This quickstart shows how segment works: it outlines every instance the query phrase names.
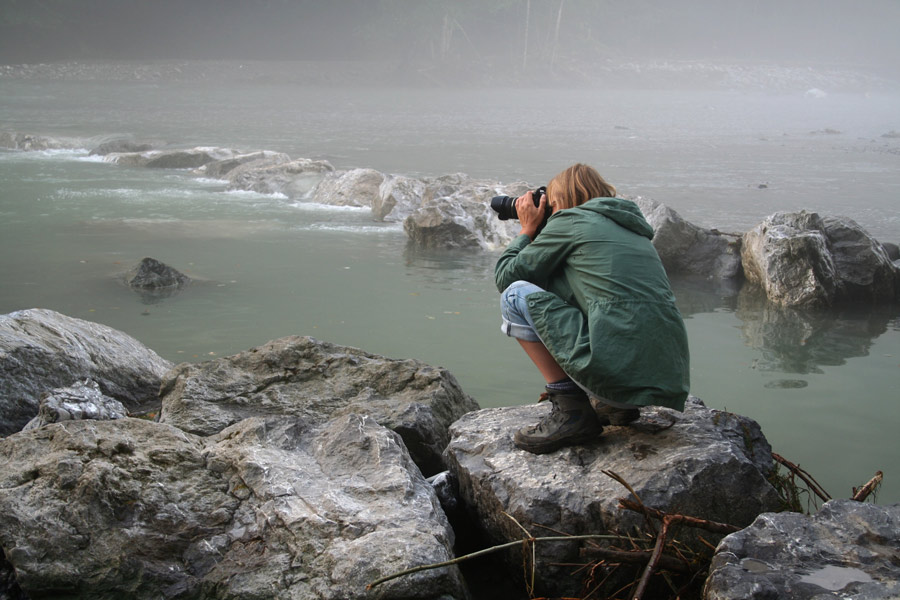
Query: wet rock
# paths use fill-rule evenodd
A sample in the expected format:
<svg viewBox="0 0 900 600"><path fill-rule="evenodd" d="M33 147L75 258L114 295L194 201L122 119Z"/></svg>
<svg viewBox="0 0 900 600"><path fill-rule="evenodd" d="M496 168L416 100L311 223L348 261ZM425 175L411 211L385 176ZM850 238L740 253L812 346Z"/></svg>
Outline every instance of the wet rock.
<svg viewBox="0 0 900 600"><path fill-rule="evenodd" d="M519 226L517 221L500 221L490 206L490 199L497 195L517 196L530 188L523 183L505 185L481 180L473 180L462 174L455 174L426 180L426 194L421 204L403 221L404 229L412 246L421 249L481 249L492 250L504 247L516 236Z"/></svg>
<svg viewBox="0 0 900 600"><path fill-rule="evenodd" d="M330 344L307 337L292 336L271 341L264 345L233 356L196 364L181 364L166 374L161 390L162 404L161 421L198 435L210 435L251 416L281 415L301 418L307 423L318 423L338 415L356 413L369 415L401 436L414 460L427 475L444 470L441 453L449 441L448 426L465 413L478 408L477 403L462 391L451 373L414 360L396 360L368 353L358 349Z"/></svg>
<svg viewBox="0 0 900 600"><path fill-rule="evenodd" d="M90 151L90 156L105 156L114 153L142 153L153 149L153 145L146 143L140 143L124 139L119 139L102 143Z"/></svg>
<svg viewBox="0 0 900 600"><path fill-rule="evenodd" d="M427 184L422 180L404 176L395 175L393 176L386 176L380 187L379 192L372 205L372 215L378 221L402 222L419 207L428 194Z"/></svg>
<svg viewBox="0 0 900 600"><path fill-rule="evenodd" d="M118 401L103 394L98 384L90 379L86 379L71 386L56 389L49 392L41 400L37 416L26 424L23 430L35 429L56 422L72 420L112 420L124 418L128 416L126 408Z"/></svg>
<svg viewBox="0 0 900 600"><path fill-rule="evenodd" d="M298 159L285 162L282 157L272 157L248 163L232 170L228 177L228 189L252 191L265 194L283 194L289 198L296 199L308 197L326 174L334 171L332 165L326 161L307 159Z"/></svg>
<svg viewBox="0 0 900 600"><path fill-rule="evenodd" d="M568 534L633 534L641 525L643 516L618 508L618 499L630 496L627 490L603 471L615 471L628 482L648 507L741 526L749 525L759 513L780 509L778 494L766 479L774 465L770 448L757 423L745 417L706 408L696 397L690 397L684 414L656 407L642 409L642 418L630 427L607 427L597 442L562 449L546 455L532 455L513 446L512 435L517 429L537 421L549 408L546 404L482 410L465 415L451 427L451 441L445 453L449 468L458 480L461 498L492 543L498 544L522 539L524 533L509 515L535 535L550 531ZM580 583L563 564L580 563L578 542L537 544L537 594L554 597L578 595ZM702 543L687 529L679 531L679 540L702 552ZM521 557L517 553L504 576L515 580L521 576ZM702 532L706 540L716 536Z"/></svg>
<svg viewBox="0 0 900 600"><path fill-rule="evenodd" d="M316 188L313 194L313 199L317 202L324 204L340 206L372 207L379 195L380 188L385 179L383 174L373 169L359 168L344 172L334 172L326 174Z"/></svg>
<svg viewBox="0 0 900 600"><path fill-rule="evenodd" d="M701 275L715 279L728 279L742 277L741 252L741 236L724 234L716 230L703 229L683 219L677 212L665 205L651 200L636 198L634 200L654 230L654 237L652 242L669 274L684 274Z"/></svg>
<svg viewBox="0 0 900 600"><path fill-rule="evenodd" d="M239 167L253 163L259 165L263 160L267 165L290 163L290 158L287 154L269 151L259 151L255 152L239 154L233 157L215 161L204 165L197 169L197 173L204 176L215 179L222 179Z"/></svg>
<svg viewBox="0 0 900 600"><path fill-rule="evenodd" d="M0 132L0 147L26 151L35 151L61 149L76 147L72 140L64 140L60 139L28 134L11 132Z"/></svg>
<svg viewBox="0 0 900 600"><path fill-rule="evenodd" d="M169 169L196 169L206 164L231 158L236 154L234 150L222 148L201 147L191 149L153 150L140 152L111 153L106 155L107 161L124 166Z"/></svg>
<svg viewBox="0 0 900 600"><path fill-rule="evenodd" d="M143 259L128 272L125 277L127 285L132 288L142 290L155 290L171 288L180 288L189 282L190 278L177 270L155 259L147 257Z"/></svg>
<svg viewBox="0 0 900 600"><path fill-rule="evenodd" d="M142 410L158 401L158 391L162 376L173 365L128 335L103 325L69 317L47 309L28 309L0 316L0 434L8 435L19 430L38 413L40 399L47 392L89 378L96 382L104 394L123 403L128 410Z"/></svg>
<svg viewBox="0 0 900 600"><path fill-rule="evenodd" d="M894 301L897 296L897 271L881 245L856 223L844 217L822 219L817 213L803 211L795 213L775 213L744 235L742 251L743 268L748 281L760 287L770 301L786 306L815 308L854 303L874 304Z"/></svg>
<svg viewBox="0 0 900 600"><path fill-rule="evenodd" d="M456 568L426 571L388 582L367 593L365 586L378 578L414 566L449 560L454 537L431 489L409 457L397 435L365 416L349 414L314 427L296 418L248 419L210 438L201 438L167 425L134 419L114 421L70 421L0 439L0 459L7 467L0 474L0 544L22 590L31 597L102 598L317 598L321 599L406 598L467 598L466 589Z"/></svg>
<svg viewBox="0 0 900 600"><path fill-rule="evenodd" d="M900 564L897 550L900 546L900 504L880 506L847 500L832 500L811 516L796 513L762 514L749 527L724 538L718 546L704 590L704 600L759 600L777 598L820 600L842 598L852 598L860 600L892 600L900 597Z"/></svg>
<svg viewBox="0 0 900 600"><path fill-rule="evenodd" d="M891 261L895 261L900 260L900 247L896 244L888 242L882 243L882 245L888 256Z"/></svg>

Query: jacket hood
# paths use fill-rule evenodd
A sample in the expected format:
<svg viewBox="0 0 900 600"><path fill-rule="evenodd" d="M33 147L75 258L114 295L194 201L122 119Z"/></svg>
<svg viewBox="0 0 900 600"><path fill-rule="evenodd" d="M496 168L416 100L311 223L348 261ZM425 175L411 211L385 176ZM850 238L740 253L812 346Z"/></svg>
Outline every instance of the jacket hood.
<svg viewBox="0 0 900 600"><path fill-rule="evenodd" d="M605 198L594 198L575 208L598 213L610 219L625 228L649 239L653 239L654 231L634 201L615 197Z"/></svg>

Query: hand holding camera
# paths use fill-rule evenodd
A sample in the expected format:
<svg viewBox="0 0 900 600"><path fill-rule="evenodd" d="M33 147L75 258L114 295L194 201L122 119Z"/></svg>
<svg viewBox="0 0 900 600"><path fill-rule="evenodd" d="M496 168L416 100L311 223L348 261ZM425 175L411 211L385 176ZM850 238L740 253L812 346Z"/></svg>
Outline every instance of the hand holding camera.
<svg viewBox="0 0 900 600"><path fill-rule="evenodd" d="M533 239L543 228L552 211L546 196L546 187L542 186L535 190L526 192L523 196L516 198L508 196L497 196L491 199L491 208L498 213L499 220L517 219L522 225L522 233L526 233Z"/></svg>

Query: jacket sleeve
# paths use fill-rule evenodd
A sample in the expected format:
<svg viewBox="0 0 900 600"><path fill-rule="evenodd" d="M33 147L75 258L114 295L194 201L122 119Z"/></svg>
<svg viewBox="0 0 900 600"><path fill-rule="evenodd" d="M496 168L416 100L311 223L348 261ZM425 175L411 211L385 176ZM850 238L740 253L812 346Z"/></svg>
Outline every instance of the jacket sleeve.
<svg viewBox="0 0 900 600"><path fill-rule="evenodd" d="M528 236L523 234L514 239L501 255L495 267L495 282L499 292L504 290L512 283L522 279L546 289L553 274L565 261L573 245L571 224L563 213L556 213L532 243Z"/></svg>

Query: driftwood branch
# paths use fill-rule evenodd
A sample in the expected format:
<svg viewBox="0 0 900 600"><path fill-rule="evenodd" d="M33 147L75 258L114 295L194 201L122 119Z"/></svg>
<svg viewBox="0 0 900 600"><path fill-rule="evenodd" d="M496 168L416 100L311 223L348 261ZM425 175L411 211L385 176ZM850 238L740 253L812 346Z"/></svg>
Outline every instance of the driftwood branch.
<svg viewBox="0 0 900 600"><path fill-rule="evenodd" d="M661 521L661 526L656 536L656 542L635 592L632 596L633 600L642 600L652 575L662 565L663 551L667 542L668 532L672 525L684 524L717 533L729 534L741 529L734 526L680 514L670 514L646 506L632 487L619 475L611 471L602 472L626 487L636 501L620 498L619 507L642 514L649 524L651 516Z"/></svg>
<svg viewBox="0 0 900 600"><path fill-rule="evenodd" d="M863 502L881 483L883 478L883 474L880 470L875 473L873 478L868 481L865 485L858 489L854 488L851 500Z"/></svg>
<svg viewBox="0 0 900 600"><path fill-rule="evenodd" d="M689 526L706 530L714 533L729 534L740 530L741 528L732 525L685 515L677 514L671 514L648 507L623 498L619 500L619 506L625 509L649 515L661 520L669 519L674 523L683 523Z"/></svg>
<svg viewBox="0 0 900 600"><path fill-rule="evenodd" d="M581 556L589 558L596 557L616 563L623 563L645 565L651 560L652 550L618 550L602 547L595 545L591 545L581 549ZM670 571L687 574L693 573L692 569L679 559L664 554L660 556L659 563L660 568Z"/></svg>
<svg viewBox="0 0 900 600"><path fill-rule="evenodd" d="M790 472L798 477L806 483L810 490L818 496L821 500L826 502L832 499L830 495L826 493L819 483L807 472L797 465L774 452L772 454L774 460L787 468Z"/></svg>

